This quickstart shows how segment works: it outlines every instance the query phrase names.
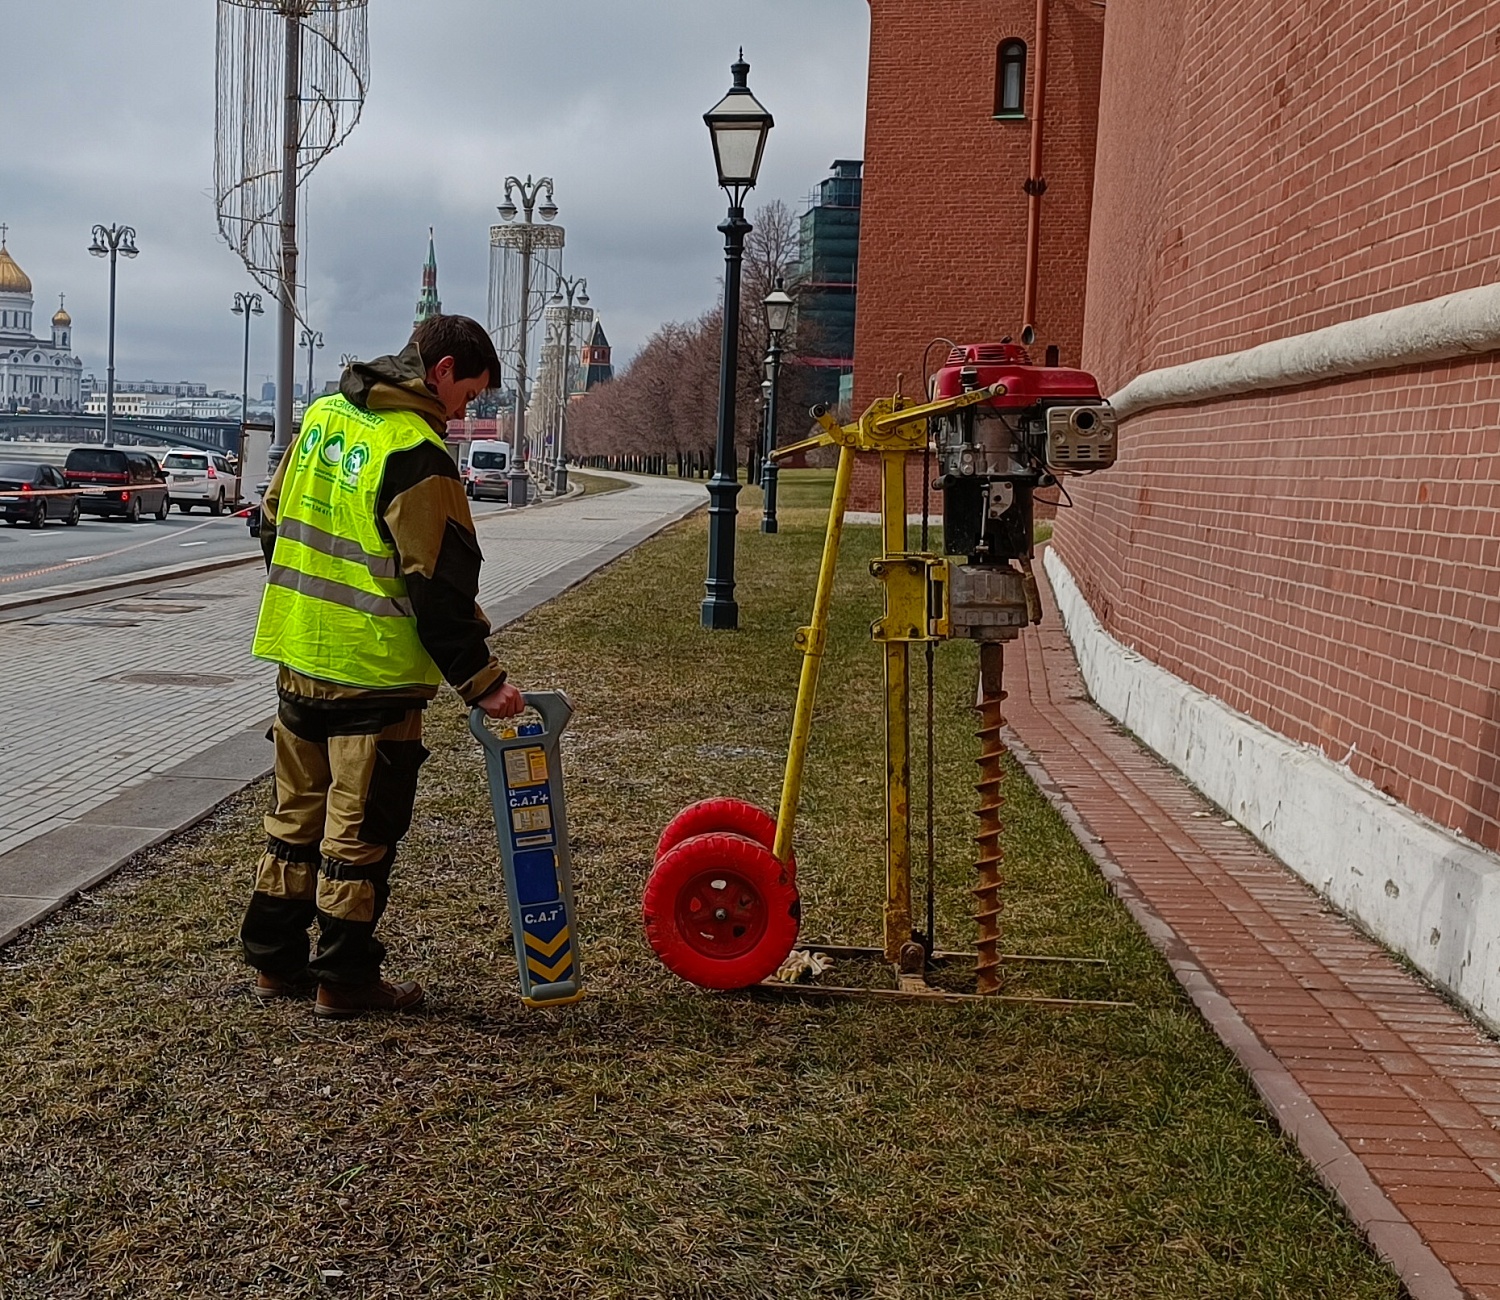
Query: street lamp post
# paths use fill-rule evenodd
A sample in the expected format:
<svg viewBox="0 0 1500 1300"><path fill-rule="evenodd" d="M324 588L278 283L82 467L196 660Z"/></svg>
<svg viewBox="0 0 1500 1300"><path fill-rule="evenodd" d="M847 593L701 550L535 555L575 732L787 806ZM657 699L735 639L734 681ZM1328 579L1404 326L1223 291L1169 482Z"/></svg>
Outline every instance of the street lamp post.
<svg viewBox="0 0 1500 1300"><path fill-rule="evenodd" d="M508 475L508 501L512 508L527 505L528 483L523 457L525 453L528 349L528 335L531 289L531 262L534 249L533 210L548 224L559 214L554 200L553 179L547 176L533 181L529 174L524 182L510 175L504 181L504 202L497 208L502 221L514 222L518 214L524 214L520 243L521 265L520 296L516 367L517 378L513 452ZM544 192L546 201L537 206L536 199ZM517 208L513 195L520 197L521 209Z"/></svg>
<svg viewBox="0 0 1500 1300"><path fill-rule="evenodd" d="M248 363L251 317L265 314L261 294L236 292L234 296L232 312L245 317L242 384L241 428L243 432L247 418L248 406Z"/></svg>
<svg viewBox="0 0 1500 1300"><path fill-rule="evenodd" d="M314 350L324 348L324 340L321 332L305 328L301 331L300 344L308 349L308 361L307 382L305 392L304 412L313 403Z"/></svg>
<svg viewBox="0 0 1500 1300"><path fill-rule="evenodd" d="M765 378L767 410L765 458L763 462L762 483L764 498L761 532L771 534L778 532L776 501L778 468L772 456L777 440L779 385L779 374L783 340L791 318L795 301L786 293L782 278L778 277L774 288L763 301L764 316L768 328L769 344L765 364Z"/></svg>
<svg viewBox="0 0 1500 1300"><path fill-rule="evenodd" d="M586 277L570 278L559 274L557 288L552 299L552 303L565 305L564 343L561 370L559 415L555 444L554 495L566 494L568 481L566 458L566 430L572 360L572 329L575 294L579 306L586 306L589 302Z"/></svg>
<svg viewBox="0 0 1500 1300"><path fill-rule="evenodd" d="M739 490L734 442L741 265L745 238L752 226L744 217L743 198L755 185L766 139L774 123L771 114L756 100L747 85L749 67L741 49L739 59L731 66L732 86L722 100L704 116L713 144L719 184L730 197L727 218L717 228L725 235L725 271L715 472L707 487L710 496L708 572L700 614L704 628L733 630L738 627L738 611L734 596L736 500Z"/></svg>
<svg viewBox="0 0 1500 1300"><path fill-rule="evenodd" d="M115 385L115 359L116 279L117 256L136 257L139 252L135 244L136 232L132 226L95 224L92 231L92 242L88 252L97 257L109 256L110 262L107 385L104 439L104 446L112 447Z"/></svg>

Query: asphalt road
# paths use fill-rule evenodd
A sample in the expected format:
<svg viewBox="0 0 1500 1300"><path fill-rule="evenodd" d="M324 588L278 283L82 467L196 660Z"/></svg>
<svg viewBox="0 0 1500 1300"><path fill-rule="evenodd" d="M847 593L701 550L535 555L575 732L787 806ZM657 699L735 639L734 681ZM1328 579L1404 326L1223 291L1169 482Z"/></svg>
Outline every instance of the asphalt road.
<svg viewBox="0 0 1500 1300"><path fill-rule="evenodd" d="M188 516L174 510L164 522L149 516L137 524L85 515L77 527L68 527L58 520L39 531L0 523L0 597L45 588L64 588L195 561L260 555L258 540L251 538L244 519L228 515L214 518L201 509ZM506 508L502 505L475 502L474 513L476 519Z"/></svg>

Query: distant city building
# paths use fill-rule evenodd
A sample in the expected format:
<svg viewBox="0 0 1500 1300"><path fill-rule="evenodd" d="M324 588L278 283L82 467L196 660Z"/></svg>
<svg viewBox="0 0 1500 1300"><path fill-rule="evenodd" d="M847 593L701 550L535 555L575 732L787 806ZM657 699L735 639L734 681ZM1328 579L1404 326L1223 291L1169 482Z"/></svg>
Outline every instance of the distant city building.
<svg viewBox="0 0 1500 1300"><path fill-rule="evenodd" d="M276 385L274 381L265 381L261 387L261 402L274 405L276 392Z"/></svg>
<svg viewBox="0 0 1500 1300"><path fill-rule="evenodd" d="M817 376L808 396L831 405L852 395L857 270L861 213L863 161L859 160L835 160L829 177L820 183L800 221L800 258L797 289L797 364L812 367Z"/></svg>
<svg viewBox="0 0 1500 1300"><path fill-rule="evenodd" d="M178 400L174 395L152 392L124 392L117 387L114 397L114 412L116 416L157 417L177 415ZM85 413L98 415L105 414L108 401L107 389L100 388L95 390L84 407Z"/></svg>
<svg viewBox="0 0 1500 1300"><path fill-rule="evenodd" d="M417 303L414 327L419 326L425 321L441 314L442 307L437 288L437 265L435 255L434 228L429 226L429 247L426 262L423 269L421 294Z"/></svg>
<svg viewBox="0 0 1500 1300"><path fill-rule="evenodd" d="M583 389L587 391L596 385L610 381L613 377L613 369L611 359L611 349L601 323L596 320L592 336L584 346L582 360L585 371Z"/></svg>
<svg viewBox="0 0 1500 1300"><path fill-rule="evenodd" d="M128 380L116 380L116 394L127 393L155 394L187 399L196 398L204 398L210 396L207 385L188 381L159 381L149 379L140 381Z"/></svg>
<svg viewBox="0 0 1500 1300"><path fill-rule="evenodd" d="M34 300L31 281L6 248L7 227L0 224L0 408L55 412L77 411L81 404L82 361L71 352L72 322L60 295L58 311L52 316L50 341L32 335Z"/></svg>

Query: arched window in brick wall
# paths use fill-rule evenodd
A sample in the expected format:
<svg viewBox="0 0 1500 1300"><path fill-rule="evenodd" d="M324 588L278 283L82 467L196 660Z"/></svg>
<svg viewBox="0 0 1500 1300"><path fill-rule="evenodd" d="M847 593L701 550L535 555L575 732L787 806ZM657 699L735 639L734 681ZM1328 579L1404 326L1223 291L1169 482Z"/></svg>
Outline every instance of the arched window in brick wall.
<svg viewBox="0 0 1500 1300"><path fill-rule="evenodd" d="M1024 93L1027 49L1025 43L1017 38L1001 42L997 50L994 116L998 118L1024 118Z"/></svg>

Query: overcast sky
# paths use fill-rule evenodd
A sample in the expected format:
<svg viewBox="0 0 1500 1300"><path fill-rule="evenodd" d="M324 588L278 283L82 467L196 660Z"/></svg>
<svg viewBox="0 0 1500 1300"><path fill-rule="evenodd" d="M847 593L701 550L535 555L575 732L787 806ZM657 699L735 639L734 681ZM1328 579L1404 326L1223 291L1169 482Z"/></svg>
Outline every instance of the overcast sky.
<svg viewBox="0 0 1500 1300"><path fill-rule="evenodd" d="M370 0L371 81L362 121L312 177L306 251L313 325L326 335L319 375L330 375L343 351L369 357L404 343L417 299L428 224L435 226L444 311L485 316L488 233L507 173L552 175L567 237L567 272L583 276L621 362L661 321L696 316L715 300L723 261L717 225L725 209L701 115L723 94L739 43L751 65L750 86L777 117L752 206L779 197L798 207L834 158L862 156L868 5L858 0ZM0 79L0 221L9 225L8 249L33 280L40 333L64 290L85 369L104 377L108 270L86 253L92 223L129 223L137 228L141 256L120 266L116 371L122 379L193 379L238 391L242 323L228 311L235 291L255 288L236 257L218 238L212 199L215 4L208 0L49 0L41 5L5 4L5 74ZM269 311L252 336L252 388L273 369L274 329Z"/></svg>

